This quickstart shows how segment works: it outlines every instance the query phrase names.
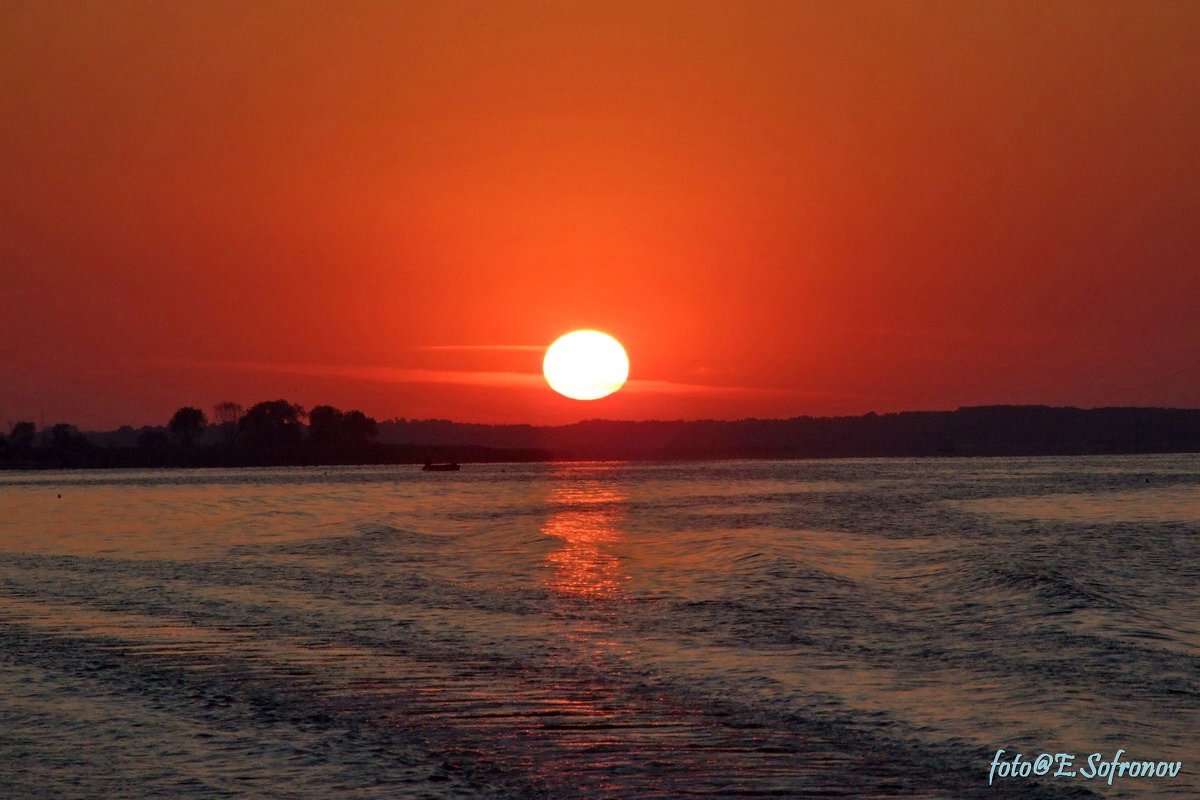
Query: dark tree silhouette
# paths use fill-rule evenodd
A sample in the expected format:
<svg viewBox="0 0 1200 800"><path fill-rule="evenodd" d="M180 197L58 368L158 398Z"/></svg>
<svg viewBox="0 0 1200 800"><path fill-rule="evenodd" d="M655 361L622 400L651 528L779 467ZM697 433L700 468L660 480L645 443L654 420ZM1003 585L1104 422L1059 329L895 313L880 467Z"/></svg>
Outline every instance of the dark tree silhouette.
<svg viewBox="0 0 1200 800"><path fill-rule="evenodd" d="M81 434L75 426L64 423L53 425L48 431L48 445L51 450L62 456L80 453L87 450L89 446L87 439Z"/></svg>
<svg viewBox="0 0 1200 800"><path fill-rule="evenodd" d="M322 405L313 408L309 414L309 436L312 443L319 446L361 446L379 433L376 421L358 410L344 412L332 406Z"/></svg>
<svg viewBox="0 0 1200 800"><path fill-rule="evenodd" d="M220 426L226 443L231 445L237 437L238 423L244 412L243 405L230 401L223 401L213 406L213 419L215 424Z"/></svg>
<svg viewBox="0 0 1200 800"><path fill-rule="evenodd" d="M368 439L376 437L378 433L377 421L357 409L344 413L341 422L342 441L348 444L357 445L365 444Z"/></svg>
<svg viewBox="0 0 1200 800"><path fill-rule="evenodd" d="M11 430L9 439L10 443L14 450L27 451L32 447L36 436L36 426L33 422L27 421L22 421L14 424Z"/></svg>
<svg viewBox="0 0 1200 800"><path fill-rule="evenodd" d="M251 407L239 421L238 426L247 443L254 447L265 448L293 445L302 439L302 427L301 420L306 416L302 406L281 400L261 402Z"/></svg>
<svg viewBox="0 0 1200 800"><path fill-rule="evenodd" d="M313 408L309 413L309 439L315 446L328 446L341 443L344 415L342 411L330 405L321 405Z"/></svg>
<svg viewBox="0 0 1200 800"><path fill-rule="evenodd" d="M202 410L192 407L182 407L176 411L169 422L168 427L172 434L183 447L191 447L195 440L200 435L207 424L207 418Z"/></svg>

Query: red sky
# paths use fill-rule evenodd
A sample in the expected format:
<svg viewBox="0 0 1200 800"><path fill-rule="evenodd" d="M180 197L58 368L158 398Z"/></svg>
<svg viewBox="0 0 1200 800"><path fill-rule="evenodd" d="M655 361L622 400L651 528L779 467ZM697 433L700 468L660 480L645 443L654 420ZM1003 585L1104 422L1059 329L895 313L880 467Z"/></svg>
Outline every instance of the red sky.
<svg viewBox="0 0 1200 800"><path fill-rule="evenodd" d="M1200 5L1192 3L623 3L8 3L0 27L0 423L27 417L94 428L162 422L180 405L278 398L359 408L372 415L545 423L591 418L728 418L944 408L989 403L1200 406ZM632 361L632 386L593 404L559 398L540 382L540 348L574 327L602 328L624 341Z"/></svg>

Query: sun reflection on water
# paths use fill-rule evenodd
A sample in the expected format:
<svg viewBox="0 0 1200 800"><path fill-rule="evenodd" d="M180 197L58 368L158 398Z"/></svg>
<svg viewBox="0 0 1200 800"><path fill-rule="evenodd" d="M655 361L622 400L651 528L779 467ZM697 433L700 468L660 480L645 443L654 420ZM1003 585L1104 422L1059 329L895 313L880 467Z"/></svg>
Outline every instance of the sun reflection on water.
<svg viewBox="0 0 1200 800"><path fill-rule="evenodd" d="M613 599L620 596L623 584L629 579L624 572L621 557L614 551L625 537L621 526L625 513L626 494L594 477L578 476L567 471L551 491L546 502L552 513L542 526L543 534L563 541L563 546L546 557L554 572L545 582L552 590L563 595L592 599Z"/></svg>

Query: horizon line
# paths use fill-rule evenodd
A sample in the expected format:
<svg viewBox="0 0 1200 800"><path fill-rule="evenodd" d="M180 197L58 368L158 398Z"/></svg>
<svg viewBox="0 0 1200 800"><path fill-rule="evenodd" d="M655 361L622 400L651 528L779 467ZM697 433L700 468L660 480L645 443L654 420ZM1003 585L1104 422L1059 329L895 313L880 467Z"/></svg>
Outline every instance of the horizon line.
<svg viewBox="0 0 1200 800"><path fill-rule="evenodd" d="M376 419L377 424L444 423L454 425L484 427L564 428L578 425L600 423L623 424L683 424L769 422L787 422L804 419L815 420L852 419L920 414L953 414L971 410L1036 409L1089 412L1102 411L1151 411L1200 413L1200 407L1160 406L1116 406L1110 405L1092 406L1052 405L1037 403L994 403L981 405L961 405L955 408L932 409L922 408L880 412L872 411L848 414L800 414L786 417L684 418L667 419L659 418L640 419L589 417L565 423L499 422L473 422L437 417L410 418L397 416ZM113 433L125 427L136 430L166 428L166 423L137 425L126 424L105 430L76 428L83 433ZM213 422L208 425L213 428L220 423ZM39 426L39 430L47 430L45 426Z"/></svg>

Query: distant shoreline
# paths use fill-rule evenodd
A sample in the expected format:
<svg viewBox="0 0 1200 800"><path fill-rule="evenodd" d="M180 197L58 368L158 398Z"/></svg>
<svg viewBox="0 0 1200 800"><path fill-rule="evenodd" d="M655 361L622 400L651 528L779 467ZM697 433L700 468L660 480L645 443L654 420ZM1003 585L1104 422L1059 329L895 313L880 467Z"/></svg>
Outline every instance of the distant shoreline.
<svg viewBox="0 0 1200 800"><path fill-rule="evenodd" d="M416 465L426 461L470 463L546 463L576 461L684 461L917 457L1016 457L1200 453L1200 409L1122 408L1083 409L1039 406L986 406L939 412L905 412L844 417L639 422L594 420L561 426L487 425L435 420L395 420L380 422L372 441L336 444L301 437L269 448L221 440L215 425L193 443L171 443L154 428L81 435L72 448L34 447L18 452L9 447L0 459L0 469L209 468L368 465Z"/></svg>
<svg viewBox="0 0 1200 800"><path fill-rule="evenodd" d="M1103 457L1107 456L1200 455L1200 450L1184 451L1125 452L1115 453L1004 455L921 455L913 456L897 455L875 456L748 456L656 458L547 458L514 460L484 458L458 462L463 466L551 464L688 464L716 463L726 461L809 461L898 460L963 460L1018 458L1042 459ZM211 465L201 464L168 464L152 466L122 465L101 465L16 467L0 464L0 473L38 473L79 471L116 472L198 470L226 469L230 470L253 469L315 469L337 467L408 466L419 472L423 462L405 461L366 461L342 462L331 462Z"/></svg>

